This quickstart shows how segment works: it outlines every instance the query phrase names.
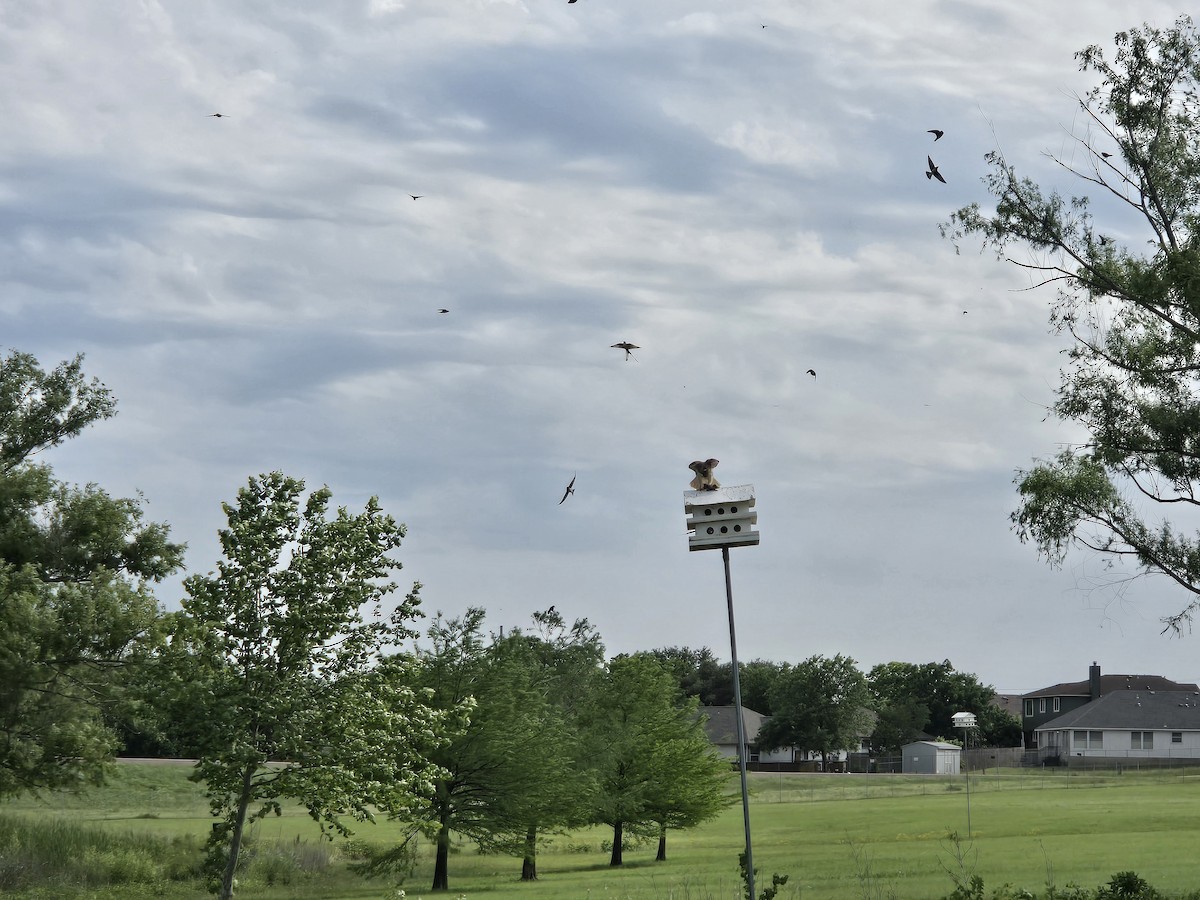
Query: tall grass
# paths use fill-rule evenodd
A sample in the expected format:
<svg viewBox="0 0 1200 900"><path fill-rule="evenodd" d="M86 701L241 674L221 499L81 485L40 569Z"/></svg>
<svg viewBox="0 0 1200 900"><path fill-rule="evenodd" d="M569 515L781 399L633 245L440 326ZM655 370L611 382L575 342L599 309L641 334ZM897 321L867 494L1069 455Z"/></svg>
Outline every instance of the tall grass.
<svg viewBox="0 0 1200 900"><path fill-rule="evenodd" d="M119 885L149 885L188 880L195 876L198 844L194 838L159 838L151 835L115 832L59 819L36 820L17 815L0 814L0 891L9 892L37 887L92 888Z"/></svg>

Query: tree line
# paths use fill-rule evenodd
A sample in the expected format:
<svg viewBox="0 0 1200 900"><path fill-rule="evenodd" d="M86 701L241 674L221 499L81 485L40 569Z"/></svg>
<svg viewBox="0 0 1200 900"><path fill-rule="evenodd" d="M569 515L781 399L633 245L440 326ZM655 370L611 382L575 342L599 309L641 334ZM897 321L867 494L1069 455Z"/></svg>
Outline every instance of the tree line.
<svg viewBox="0 0 1200 900"><path fill-rule="evenodd" d="M206 860L215 893L231 898L245 826L298 801L330 836L382 815L407 826L408 840L363 864L367 875L411 866L413 838L424 834L436 848L433 889L448 889L451 835L521 858L521 878L535 879L538 838L567 828L600 823L612 828L610 864L620 865L627 835L658 839L658 859L666 859L667 830L691 827L715 816L728 801L730 767L705 736L698 707L652 653L607 658L599 634L584 618L569 624L552 607L506 635L485 635L481 607L454 619L437 614L422 635L419 583L401 593L394 579L404 529L371 498L361 512L331 507L331 492L277 472L251 477L225 507L216 569L184 578L180 610L168 613L157 603L152 588L182 566L184 545L172 541L167 524L145 522L141 499L114 498L97 486L65 485L36 456L116 413L115 399L103 384L84 375L79 356L45 372L34 357L14 351L0 358L0 796L101 783L120 751L193 757L214 817Z"/></svg>
<svg viewBox="0 0 1200 900"><path fill-rule="evenodd" d="M506 635L485 634L482 607L450 619L438 613L422 634L419 583L399 593L397 552L406 531L371 498L360 512L331 507L332 493L277 472L252 477L223 508L227 525L218 531L222 556L213 571L186 577L179 611L165 612L152 587L182 566L184 546L171 540L168 525L144 521L141 500L112 497L99 487L65 485L35 456L115 413L115 400L100 382L85 377L79 357L46 372L29 355L13 352L0 359L0 672L0 795L100 783L117 753L196 757L194 779L205 784L215 822L208 842L210 871L220 896L231 897L245 826L295 800L331 835L381 815L407 824L409 839L363 867L372 874L411 865L412 839L423 834L436 848L433 888L448 888L452 834L521 859L521 878L536 879L538 837L573 827L601 823L612 829L610 864L620 865L627 835L658 840L658 859L665 859L667 831L701 824L725 806L731 765L705 736L703 706L729 704L733 672L707 649L667 648L606 659L601 637L585 618L568 624L553 606ZM878 710L881 749L927 726L948 734L948 715L966 707L986 718L991 689L943 664L887 663L865 675L846 657L787 664L754 661L741 669L748 705L772 716L758 742L825 753L858 743L866 710Z"/></svg>

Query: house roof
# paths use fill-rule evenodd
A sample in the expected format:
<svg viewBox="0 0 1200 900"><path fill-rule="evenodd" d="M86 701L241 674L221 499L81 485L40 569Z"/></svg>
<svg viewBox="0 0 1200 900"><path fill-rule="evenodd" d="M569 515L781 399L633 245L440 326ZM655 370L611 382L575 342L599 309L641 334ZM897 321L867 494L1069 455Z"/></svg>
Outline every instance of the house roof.
<svg viewBox="0 0 1200 900"><path fill-rule="evenodd" d="M991 705L1007 712L1015 717L1020 718L1021 715L1022 695L1014 694L1005 694L995 693L991 701Z"/></svg>
<svg viewBox="0 0 1200 900"><path fill-rule="evenodd" d="M1059 730L1070 728L1104 730L1200 730L1200 691L1119 690L1102 696L1097 700L1056 717L1035 729L1035 732Z"/></svg>
<svg viewBox="0 0 1200 900"><path fill-rule="evenodd" d="M1158 675L1133 675L1111 674L1100 676L1100 692L1102 696L1113 692L1127 690L1180 691L1200 691L1200 686L1193 683L1179 683ZM1056 696L1091 696L1090 679L1081 681L1060 683L1022 695L1026 698L1034 698Z"/></svg>
<svg viewBox="0 0 1200 900"><path fill-rule="evenodd" d="M738 743L737 737L736 708L732 706L701 706L698 711L704 718L703 727L711 742L718 745L731 745L736 747ZM763 723L768 717L743 706L742 710L744 734L748 743L754 743Z"/></svg>

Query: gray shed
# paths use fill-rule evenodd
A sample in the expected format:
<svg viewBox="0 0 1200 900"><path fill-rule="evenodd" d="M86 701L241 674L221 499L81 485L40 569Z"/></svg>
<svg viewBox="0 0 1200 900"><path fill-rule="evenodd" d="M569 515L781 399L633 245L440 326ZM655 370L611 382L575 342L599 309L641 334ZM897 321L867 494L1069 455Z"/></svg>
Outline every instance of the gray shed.
<svg viewBox="0 0 1200 900"><path fill-rule="evenodd" d="M906 774L924 774L959 775L961 748L953 744L931 740L913 742L902 746L902 772Z"/></svg>

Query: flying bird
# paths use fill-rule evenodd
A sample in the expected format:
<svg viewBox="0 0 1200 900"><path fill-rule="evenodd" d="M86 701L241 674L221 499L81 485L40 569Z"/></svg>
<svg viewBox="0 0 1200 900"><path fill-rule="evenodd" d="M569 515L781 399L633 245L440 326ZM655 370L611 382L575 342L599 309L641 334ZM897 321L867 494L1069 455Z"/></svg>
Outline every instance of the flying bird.
<svg viewBox="0 0 1200 900"><path fill-rule="evenodd" d="M1108 152L1101 152L1100 154L1102 158L1106 159L1110 158L1113 154Z"/></svg>
<svg viewBox="0 0 1200 900"><path fill-rule="evenodd" d="M610 347L624 350L625 354L625 361L628 361L632 357L631 350L634 349L640 349L639 345L634 345L626 341L623 341L610 346Z"/></svg>
<svg viewBox="0 0 1200 900"><path fill-rule="evenodd" d="M933 134L935 142L943 136L944 132L938 129L930 129L926 132Z"/></svg>
<svg viewBox="0 0 1200 900"><path fill-rule="evenodd" d="M228 117L223 114L219 113L214 113L207 116L205 117Z"/></svg>
<svg viewBox="0 0 1200 900"><path fill-rule="evenodd" d="M693 489L699 491L716 491L721 485L711 471L717 466L719 461L713 457L704 461L696 460L689 464L689 468L694 471L695 475L690 484Z"/></svg>
<svg viewBox="0 0 1200 900"><path fill-rule="evenodd" d="M562 497L559 502L559 506L571 495L574 493L574 486L577 475L573 475L573 477L566 488ZM569 2L574 2L574 0L569 0Z"/></svg>
<svg viewBox="0 0 1200 900"><path fill-rule="evenodd" d="M806 371L806 375L807 374L815 378L817 377L817 374L815 370L811 368Z"/></svg>
<svg viewBox="0 0 1200 900"><path fill-rule="evenodd" d="M440 314L446 314L450 311L449 310L444 308L440 308L436 311Z"/></svg>
<svg viewBox="0 0 1200 900"><path fill-rule="evenodd" d="M938 170L931 157L927 156L928 170L925 174L928 180L935 178L941 183L946 184L945 180Z"/></svg>
<svg viewBox="0 0 1200 900"><path fill-rule="evenodd" d="M420 199L425 195L410 195L412 194L409 195L414 201Z"/></svg>

